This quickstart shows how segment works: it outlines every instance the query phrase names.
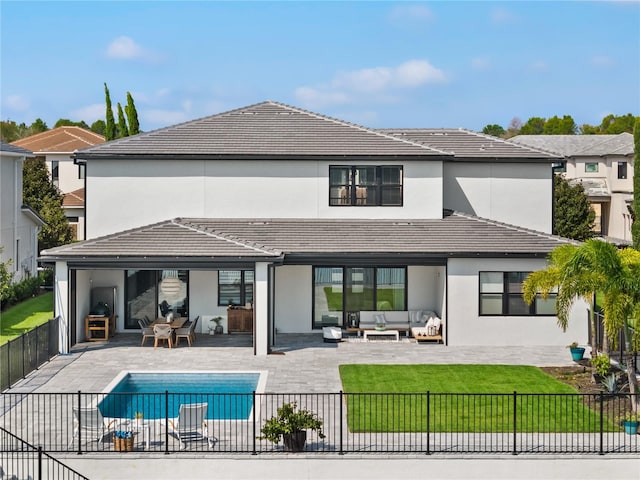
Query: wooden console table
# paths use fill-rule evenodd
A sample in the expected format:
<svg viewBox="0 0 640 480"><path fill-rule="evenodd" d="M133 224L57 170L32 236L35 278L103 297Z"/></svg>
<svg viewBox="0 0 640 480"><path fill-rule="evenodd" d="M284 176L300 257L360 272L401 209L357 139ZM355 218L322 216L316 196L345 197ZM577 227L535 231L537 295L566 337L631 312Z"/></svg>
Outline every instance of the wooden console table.
<svg viewBox="0 0 640 480"><path fill-rule="evenodd" d="M253 308L235 307L237 308L228 308L227 313L228 322L227 327L228 333L253 333Z"/></svg>
<svg viewBox="0 0 640 480"><path fill-rule="evenodd" d="M88 341L105 341L114 336L116 328L115 323L116 315L108 316L90 316L85 317L85 339Z"/></svg>

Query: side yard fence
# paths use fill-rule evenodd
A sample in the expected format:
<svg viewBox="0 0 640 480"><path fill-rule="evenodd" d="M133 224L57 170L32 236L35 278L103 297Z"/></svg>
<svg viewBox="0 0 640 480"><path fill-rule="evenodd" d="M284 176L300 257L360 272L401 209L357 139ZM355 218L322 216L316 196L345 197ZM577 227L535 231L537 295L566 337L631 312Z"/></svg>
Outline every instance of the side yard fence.
<svg viewBox="0 0 640 480"><path fill-rule="evenodd" d="M0 398L0 426L20 438L49 452L122 454L135 450L138 455L182 452L261 454L274 454L285 451L282 440L277 445L261 438L261 429L283 404L292 403L317 415L321 421L324 438L316 431L308 430L304 450L308 453L360 454L379 453L445 454L475 453L498 454L640 454L640 435L624 429L621 418L630 406L629 394L488 394L413 393L409 394L368 393L260 394L172 394L86 393L64 393L2 394ZM179 406L189 404L206 404L200 416L179 416Z"/></svg>
<svg viewBox="0 0 640 480"><path fill-rule="evenodd" d="M0 391L4 391L58 354L59 318L54 318L43 324L0 346Z"/></svg>

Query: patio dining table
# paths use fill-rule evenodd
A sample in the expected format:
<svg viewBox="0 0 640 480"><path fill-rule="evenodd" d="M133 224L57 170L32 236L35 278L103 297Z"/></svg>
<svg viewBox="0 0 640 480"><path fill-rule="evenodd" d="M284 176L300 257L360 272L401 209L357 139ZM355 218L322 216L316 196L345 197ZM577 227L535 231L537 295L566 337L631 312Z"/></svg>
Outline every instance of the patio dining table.
<svg viewBox="0 0 640 480"><path fill-rule="evenodd" d="M179 317L177 318L173 318L170 324L170 325L173 331L174 330L180 328L188 321L188 317ZM151 327L152 327L158 324L165 324L167 323L165 318L163 317L158 317L153 323L152 321Z"/></svg>

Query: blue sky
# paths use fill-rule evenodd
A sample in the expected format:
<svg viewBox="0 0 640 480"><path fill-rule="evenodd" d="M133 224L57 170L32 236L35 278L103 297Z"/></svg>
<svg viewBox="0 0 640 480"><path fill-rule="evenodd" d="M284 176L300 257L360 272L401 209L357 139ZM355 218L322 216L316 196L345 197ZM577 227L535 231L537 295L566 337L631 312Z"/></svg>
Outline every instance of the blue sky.
<svg viewBox="0 0 640 480"><path fill-rule="evenodd" d="M103 82L108 83L113 104L126 102L127 90L134 96L142 130L147 131L270 99L371 127L460 127L477 130L495 122L506 128L515 116L525 121L532 116L572 115L577 123L599 124L605 114L640 114L640 2L609 1L591 2L210 2L147 1L143 2L37 2L1 0L0 5L1 30L0 119L31 123L40 116L51 128L60 117L90 123L105 116Z"/></svg>

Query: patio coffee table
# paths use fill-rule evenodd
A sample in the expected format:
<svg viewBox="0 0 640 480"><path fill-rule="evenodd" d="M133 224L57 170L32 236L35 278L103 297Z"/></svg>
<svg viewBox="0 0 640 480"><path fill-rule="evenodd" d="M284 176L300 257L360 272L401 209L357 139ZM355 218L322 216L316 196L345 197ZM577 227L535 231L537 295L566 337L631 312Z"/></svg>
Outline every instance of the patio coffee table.
<svg viewBox="0 0 640 480"><path fill-rule="evenodd" d="M368 337L371 336L391 336L395 337L395 342L399 341L399 331L397 330L365 330L364 333L364 337L365 341L368 341Z"/></svg>

